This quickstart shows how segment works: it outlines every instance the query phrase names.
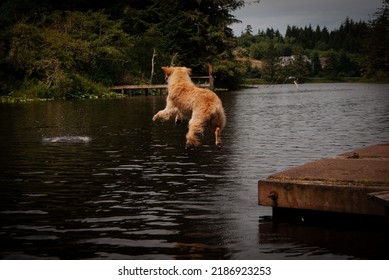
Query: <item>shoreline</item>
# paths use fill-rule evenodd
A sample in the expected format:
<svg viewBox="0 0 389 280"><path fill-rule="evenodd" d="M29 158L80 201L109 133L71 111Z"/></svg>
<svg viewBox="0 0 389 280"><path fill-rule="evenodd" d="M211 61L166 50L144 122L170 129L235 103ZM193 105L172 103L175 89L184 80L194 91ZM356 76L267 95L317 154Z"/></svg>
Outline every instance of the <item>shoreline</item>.
<svg viewBox="0 0 389 280"><path fill-rule="evenodd" d="M304 78L298 84L311 83L356 83L377 84L389 84L389 78L375 78L353 77L336 77L332 78L328 77L310 77ZM250 86L254 85L273 84L293 84L293 80L289 80L284 83L280 82L274 83L258 78L259 79L252 78L244 79L242 86L248 85Z"/></svg>
<svg viewBox="0 0 389 280"><path fill-rule="evenodd" d="M97 95L85 95L80 98L43 98L23 96L19 97L4 96L0 96L0 104L13 103L43 102L47 101L60 100L89 100L112 99L116 99L125 98L129 96L139 96L143 94L138 94L128 95L111 91L109 94ZM327 78L306 78L298 84L319 84L344 83L373 84L389 84L389 80L383 80L371 79L367 80L362 78L337 78L333 79ZM261 85L274 85L293 84L293 81L289 81L285 83L272 83L265 81L262 79L245 79L243 83L239 85L238 89L242 89L255 87ZM216 92L224 91L228 91L228 89L216 88L213 90Z"/></svg>

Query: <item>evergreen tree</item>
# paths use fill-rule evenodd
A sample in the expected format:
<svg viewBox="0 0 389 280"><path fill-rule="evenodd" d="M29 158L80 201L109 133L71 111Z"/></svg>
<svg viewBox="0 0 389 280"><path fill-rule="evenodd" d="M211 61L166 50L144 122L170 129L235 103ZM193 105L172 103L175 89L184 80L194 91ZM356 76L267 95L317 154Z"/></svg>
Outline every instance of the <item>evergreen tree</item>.
<svg viewBox="0 0 389 280"><path fill-rule="evenodd" d="M312 70L313 75L318 75L321 70L322 67L320 61L319 55L317 51L315 51L311 54Z"/></svg>
<svg viewBox="0 0 389 280"><path fill-rule="evenodd" d="M381 72L388 74L389 72L389 8L389 0L384 0L382 8L377 11L374 18L369 23L369 31L365 41L364 50L367 55L366 59L367 71L368 74L375 74Z"/></svg>
<svg viewBox="0 0 389 280"><path fill-rule="evenodd" d="M265 51L263 56L264 64L263 72L264 76L265 79L270 82L275 82L280 78L276 76L279 71L280 66L279 63L279 54L275 48L273 43L271 40L270 43Z"/></svg>
<svg viewBox="0 0 389 280"><path fill-rule="evenodd" d="M252 36L252 26L251 25L247 25L245 30L245 34L250 36L251 34Z"/></svg>

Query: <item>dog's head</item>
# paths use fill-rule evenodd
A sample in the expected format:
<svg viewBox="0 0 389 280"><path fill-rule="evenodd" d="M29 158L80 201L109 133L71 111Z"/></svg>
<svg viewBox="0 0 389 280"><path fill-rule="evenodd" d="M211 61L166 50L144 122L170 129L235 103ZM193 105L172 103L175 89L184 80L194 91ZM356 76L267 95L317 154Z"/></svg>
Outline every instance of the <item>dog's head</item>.
<svg viewBox="0 0 389 280"><path fill-rule="evenodd" d="M163 72L164 70L165 76L165 80L168 81L169 77L173 75L173 73L180 73L185 74L190 76L192 73L192 69L185 67L162 67Z"/></svg>

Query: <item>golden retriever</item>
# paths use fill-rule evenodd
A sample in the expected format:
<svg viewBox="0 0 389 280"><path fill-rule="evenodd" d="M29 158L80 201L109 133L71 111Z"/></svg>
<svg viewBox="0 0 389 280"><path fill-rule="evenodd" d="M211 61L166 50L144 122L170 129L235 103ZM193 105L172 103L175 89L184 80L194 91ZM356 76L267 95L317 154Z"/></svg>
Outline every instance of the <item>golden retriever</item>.
<svg viewBox="0 0 389 280"><path fill-rule="evenodd" d="M176 124L183 119L189 119L188 131L186 135L186 148L191 149L199 146L201 142L198 136L203 134L207 125L215 132L215 143L218 148L222 148L221 133L226 123L226 119L222 103L218 96L210 90L197 87L192 81L190 77L191 69L184 67L162 67L167 79L168 89L168 93L166 103L166 107L155 114L152 120L155 121L159 120L166 121L176 116Z"/></svg>

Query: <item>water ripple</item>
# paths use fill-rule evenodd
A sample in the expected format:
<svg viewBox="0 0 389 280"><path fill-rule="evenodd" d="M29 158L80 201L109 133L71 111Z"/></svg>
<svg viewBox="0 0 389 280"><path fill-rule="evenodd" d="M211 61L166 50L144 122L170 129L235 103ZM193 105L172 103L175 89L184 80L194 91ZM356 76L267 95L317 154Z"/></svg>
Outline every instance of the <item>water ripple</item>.
<svg viewBox="0 0 389 280"><path fill-rule="evenodd" d="M55 137L43 137L42 140L45 143L88 143L93 140L92 139L92 138L88 136L57 136Z"/></svg>

